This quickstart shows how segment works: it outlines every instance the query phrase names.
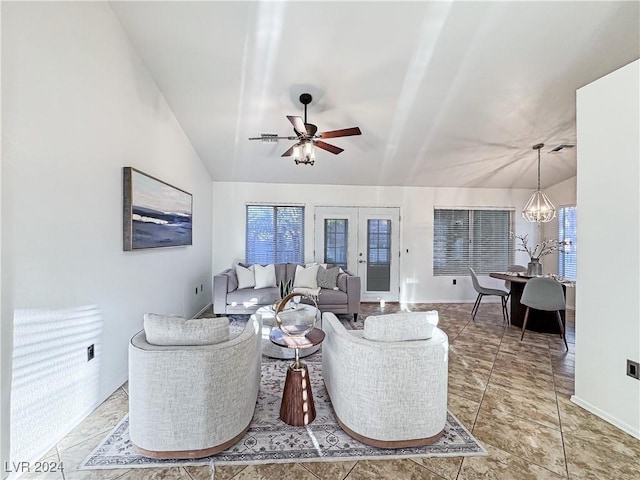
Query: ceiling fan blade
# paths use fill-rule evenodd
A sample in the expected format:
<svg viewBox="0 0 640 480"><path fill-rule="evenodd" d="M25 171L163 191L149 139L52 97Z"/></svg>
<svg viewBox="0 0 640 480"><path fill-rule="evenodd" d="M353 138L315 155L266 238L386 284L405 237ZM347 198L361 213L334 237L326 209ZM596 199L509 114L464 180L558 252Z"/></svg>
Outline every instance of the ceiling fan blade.
<svg viewBox="0 0 640 480"><path fill-rule="evenodd" d="M338 154L345 150L344 149L334 146L322 141L313 141L314 145L318 146L317 147L330 152L334 154Z"/></svg>
<svg viewBox="0 0 640 480"><path fill-rule="evenodd" d="M357 135L361 135L361 130L357 127L353 127L351 128L343 129L324 132L317 134L317 137L322 138L331 138L349 136Z"/></svg>
<svg viewBox="0 0 640 480"><path fill-rule="evenodd" d="M292 123L293 126L295 131L301 134L307 134L307 130L304 123L302 118L298 116L287 116L288 120Z"/></svg>
<svg viewBox="0 0 640 480"><path fill-rule="evenodd" d="M291 156L293 153L295 147L299 146L299 142L291 147L281 155L282 157Z"/></svg>

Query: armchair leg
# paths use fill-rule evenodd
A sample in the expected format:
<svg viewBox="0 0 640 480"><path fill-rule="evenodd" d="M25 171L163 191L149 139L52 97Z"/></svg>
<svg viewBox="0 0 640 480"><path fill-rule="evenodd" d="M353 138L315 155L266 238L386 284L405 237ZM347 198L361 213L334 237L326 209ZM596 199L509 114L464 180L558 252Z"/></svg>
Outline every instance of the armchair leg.
<svg viewBox="0 0 640 480"><path fill-rule="evenodd" d="M525 331L528 320L530 309L530 307L527 307L525 314L524 320L523 322L521 338L520 340L522 341L524 336Z"/></svg>
<svg viewBox="0 0 640 480"><path fill-rule="evenodd" d="M357 321L358 313L354 313L353 316L353 321L355 322Z"/></svg>

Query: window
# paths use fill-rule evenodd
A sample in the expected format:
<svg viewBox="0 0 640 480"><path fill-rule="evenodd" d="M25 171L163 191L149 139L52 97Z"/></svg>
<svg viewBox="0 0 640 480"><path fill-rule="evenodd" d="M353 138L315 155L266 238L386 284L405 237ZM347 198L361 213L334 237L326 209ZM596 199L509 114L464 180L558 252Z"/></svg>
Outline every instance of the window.
<svg viewBox="0 0 640 480"><path fill-rule="evenodd" d="M325 219L324 222L324 262L333 264L341 267L346 270L347 268L348 232L348 219Z"/></svg>
<svg viewBox="0 0 640 480"><path fill-rule="evenodd" d="M468 267L472 267L477 274L485 274L497 271L504 271L513 262L514 256L513 240L509 234L513 229L513 210L473 210L451 209L434 209L433 267L435 276L452 275L469 275Z"/></svg>
<svg viewBox="0 0 640 480"><path fill-rule="evenodd" d="M246 262L250 264L255 263L261 264L282 263L304 263L304 207L298 206L246 205Z"/></svg>
<svg viewBox="0 0 640 480"><path fill-rule="evenodd" d="M560 207L558 210L558 240L566 243L561 247L558 254L558 273L560 276L570 280L576 280L576 262L577 258L576 251L576 223L577 215L576 207Z"/></svg>
<svg viewBox="0 0 640 480"><path fill-rule="evenodd" d="M368 219L367 224L367 287L367 291L375 291L388 292L390 289L391 275L391 230L392 224L390 220L384 219Z"/></svg>

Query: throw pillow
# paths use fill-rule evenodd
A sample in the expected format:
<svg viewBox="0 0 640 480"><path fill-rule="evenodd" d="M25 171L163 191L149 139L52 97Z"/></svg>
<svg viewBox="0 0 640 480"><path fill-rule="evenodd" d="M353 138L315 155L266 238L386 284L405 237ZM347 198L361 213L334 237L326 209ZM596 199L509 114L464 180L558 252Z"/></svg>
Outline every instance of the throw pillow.
<svg viewBox="0 0 640 480"><path fill-rule="evenodd" d="M229 321L227 317L207 318L186 320L178 315L162 315L147 313L144 317L144 329L147 342L154 345L177 346L210 345L223 342L229 340Z"/></svg>
<svg viewBox="0 0 640 480"><path fill-rule="evenodd" d="M319 265L313 265L306 268L299 264L296 268L293 287L303 288L318 289L317 276Z"/></svg>
<svg viewBox="0 0 640 480"><path fill-rule="evenodd" d="M255 282L254 265L247 268L242 266L238 264L235 267L236 273L238 280L238 289L247 288L251 288L255 287Z"/></svg>
<svg viewBox="0 0 640 480"><path fill-rule="evenodd" d="M325 268L321 266L318 268L317 281L318 287L328 289L333 289L337 288L337 277L339 273L339 267Z"/></svg>
<svg viewBox="0 0 640 480"><path fill-rule="evenodd" d="M254 265L255 283L255 289L273 287L277 287L276 279L275 266L272 264L264 266L258 265Z"/></svg>
<svg viewBox="0 0 640 480"><path fill-rule="evenodd" d="M389 342L396 341L421 340L430 339L433 335L433 331L438 323L438 311L430 311L428 312L408 312L366 317L364 324L364 332L363 337L370 340Z"/></svg>

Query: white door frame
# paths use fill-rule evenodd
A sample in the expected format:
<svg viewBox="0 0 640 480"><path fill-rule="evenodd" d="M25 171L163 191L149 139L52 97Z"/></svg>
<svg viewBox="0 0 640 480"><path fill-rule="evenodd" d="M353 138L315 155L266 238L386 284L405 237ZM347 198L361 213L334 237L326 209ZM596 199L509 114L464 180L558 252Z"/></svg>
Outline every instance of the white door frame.
<svg viewBox="0 0 640 480"><path fill-rule="evenodd" d="M382 300L390 302L399 302L400 238L400 207L352 207L330 206L316 206L315 210L314 231L314 257L317 262L324 263L324 220L329 219L346 219L348 223L348 239L347 270L361 278L361 300L367 302L376 302ZM367 228L369 219L386 219L391 221L390 274L390 286L389 291L369 291L367 284Z"/></svg>

